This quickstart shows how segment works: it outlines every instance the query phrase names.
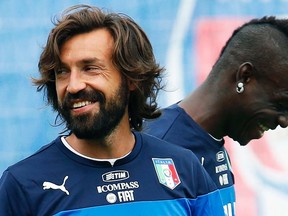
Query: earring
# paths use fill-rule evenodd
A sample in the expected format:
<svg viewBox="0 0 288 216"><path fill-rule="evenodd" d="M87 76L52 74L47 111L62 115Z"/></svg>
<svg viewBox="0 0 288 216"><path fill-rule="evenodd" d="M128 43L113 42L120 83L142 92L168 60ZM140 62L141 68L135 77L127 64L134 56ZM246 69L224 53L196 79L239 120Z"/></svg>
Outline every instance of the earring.
<svg viewBox="0 0 288 216"><path fill-rule="evenodd" d="M239 95L240 94L244 92L244 84L241 82L240 82L237 84L236 91Z"/></svg>

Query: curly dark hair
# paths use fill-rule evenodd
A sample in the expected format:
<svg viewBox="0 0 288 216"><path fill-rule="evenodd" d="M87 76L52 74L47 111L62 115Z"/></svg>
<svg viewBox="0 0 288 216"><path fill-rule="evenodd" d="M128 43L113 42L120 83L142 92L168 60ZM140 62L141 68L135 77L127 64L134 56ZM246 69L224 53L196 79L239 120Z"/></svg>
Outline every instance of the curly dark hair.
<svg viewBox="0 0 288 216"><path fill-rule="evenodd" d="M234 30L231 36L228 40L225 45L222 49L220 53L220 57L224 53L226 49L230 44L231 43L235 42L233 41L235 37L242 32L245 28L249 28L250 27L252 33L255 34L261 31L266 26L284 33L288 38L288 19L281 19L277 18L274 16L265 16L263 17L258 19L258 18L251 19L251 20L245 23L241 26ZM270 31L265 33L267 34L265 35L269 36ZM251 33L249 36L251 37Z"/></svg>
<svg viewBox="0 0 288 216"><path fill-rule="evenodd" d="M156 62L151 44L146 34L134 20L125 14L108 12L92 6L84 5L76 5L65 10L61 16L56 18L52 21L55 26L51 31L48 37L46 46L43 48L38 65L40 74L40 78L33 78L33 82L37 87L37 92L44 90L44 98L47 97L47 104L52 106L54 111L58 112L55 123L60 116L62 124L64 121L59 113L59 108L55 84L55 69L61 64L60 55L60 51L62 44L72 37L79 34L90 32L96 29L103 28L107 29L111 34L114 40L114 48L112 56L112 61L115 66L122 74L127 79L134 83L137 89L131 92L128 106L130 127L136 130L141 130L142 126L143 118L152 119L158 117L160 114L156 100L159 90L163 88L161 85L163 68Z"/></svg>
<svg viewBox="0 0 288 216"><path fill-rule="evenodd" d="M274 16L265 16L261 18L254 18L235 29L232 34L223 47L217 60L209 76L209 81L212 82L219 77L219 73L229 70L232 72L235 67L245 62L249 62L253 64L254 75L259 78L264 78L263 74L268 74L276 70L275 66L279 65L280 58L283 56L287 56L288 52L287 50L288 44L288 19L277 18ZM283 67L287 67L284 64Z"/></svg>

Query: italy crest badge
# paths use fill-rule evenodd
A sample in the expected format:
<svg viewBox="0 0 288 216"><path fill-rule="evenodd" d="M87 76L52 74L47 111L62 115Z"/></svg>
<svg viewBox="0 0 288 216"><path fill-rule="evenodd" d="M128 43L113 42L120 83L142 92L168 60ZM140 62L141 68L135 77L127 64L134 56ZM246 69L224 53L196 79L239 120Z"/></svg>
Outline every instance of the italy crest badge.
<svg viewBox="0 0 288 216"><path fill-rule="evenodd" d="M173 190L175 187L181 183L180 179L177 172L176 168L172 159L170 158L152 158L153 163L158 177L159 182L169 188Z"/></svg>

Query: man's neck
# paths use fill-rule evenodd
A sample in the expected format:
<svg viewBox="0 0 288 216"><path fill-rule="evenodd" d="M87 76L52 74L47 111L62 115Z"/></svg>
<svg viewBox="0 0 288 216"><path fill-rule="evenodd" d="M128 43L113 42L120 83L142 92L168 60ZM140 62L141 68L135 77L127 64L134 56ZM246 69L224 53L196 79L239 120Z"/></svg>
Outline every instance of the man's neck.
<svg viewBox="0 0 288 216"><path fill-rule="evenodd" d="M123 156L132 151L135 144L135 138L133 134L130 129L124 132L116 131L112 132L109 136L101 139L81 139L77 138L75 134L72 133L70 136L66 137L66 139L70 146L76 151L85 156L94 158L103 159L118 158Z"/></svg>
<svg viewBox="0 0 288 216"><path fill-rule="evenodd" d="M207 91L206 91L200 87L194 91L180 102L179 106L184 109L187 114L199 125L208 133L212 135L214 137L218 139L222 138L225 135L221 132L222 130L221 119L221 112L218 112L217 108L217 104L219 104L215 98L215 94L214 96L212 92L208 94L207 95Z"/></svg>

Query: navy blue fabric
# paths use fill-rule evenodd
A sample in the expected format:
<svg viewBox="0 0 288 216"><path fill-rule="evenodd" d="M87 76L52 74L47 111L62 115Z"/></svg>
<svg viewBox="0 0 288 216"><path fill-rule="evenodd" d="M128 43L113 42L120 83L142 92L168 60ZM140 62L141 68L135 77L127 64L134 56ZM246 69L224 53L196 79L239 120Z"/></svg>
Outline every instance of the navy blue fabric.
<svg viewBox="0 0 288 216"><path fill-rule="evenodd" d="M158 216L169 215L217 215L223 215L219 191L196 157L192 152L148 135L135 132L136 142L134 149L128 156L119 160L112 166L109 162L87 159L75 154L66 148L59 137L51 143L47 145L31 156L8 168L4 173L0 182L0 215L19 215L23 216L34 215L101 215L113 213L119 215L148 215ZM167 164L173 168L169 170L174 172L175 179L163 169ZM157 165L159 170L164 172L157 172ZM165 177L164 181L159 176Z"/></svg>
<svg viewBox="0 0 288 216"><path fill-rule="evenodd" d="M235 215L235 200L234 177L231 168L229 157L224 147L224 139L220 141L215 140L194 121L183 109L176 104L173 105L162 110L162 114L159 119L146 121L144 125L144 132L169 142L176 144L192 151L196 155L215 183L220 191L224 209L227 216Z"/></svg>

